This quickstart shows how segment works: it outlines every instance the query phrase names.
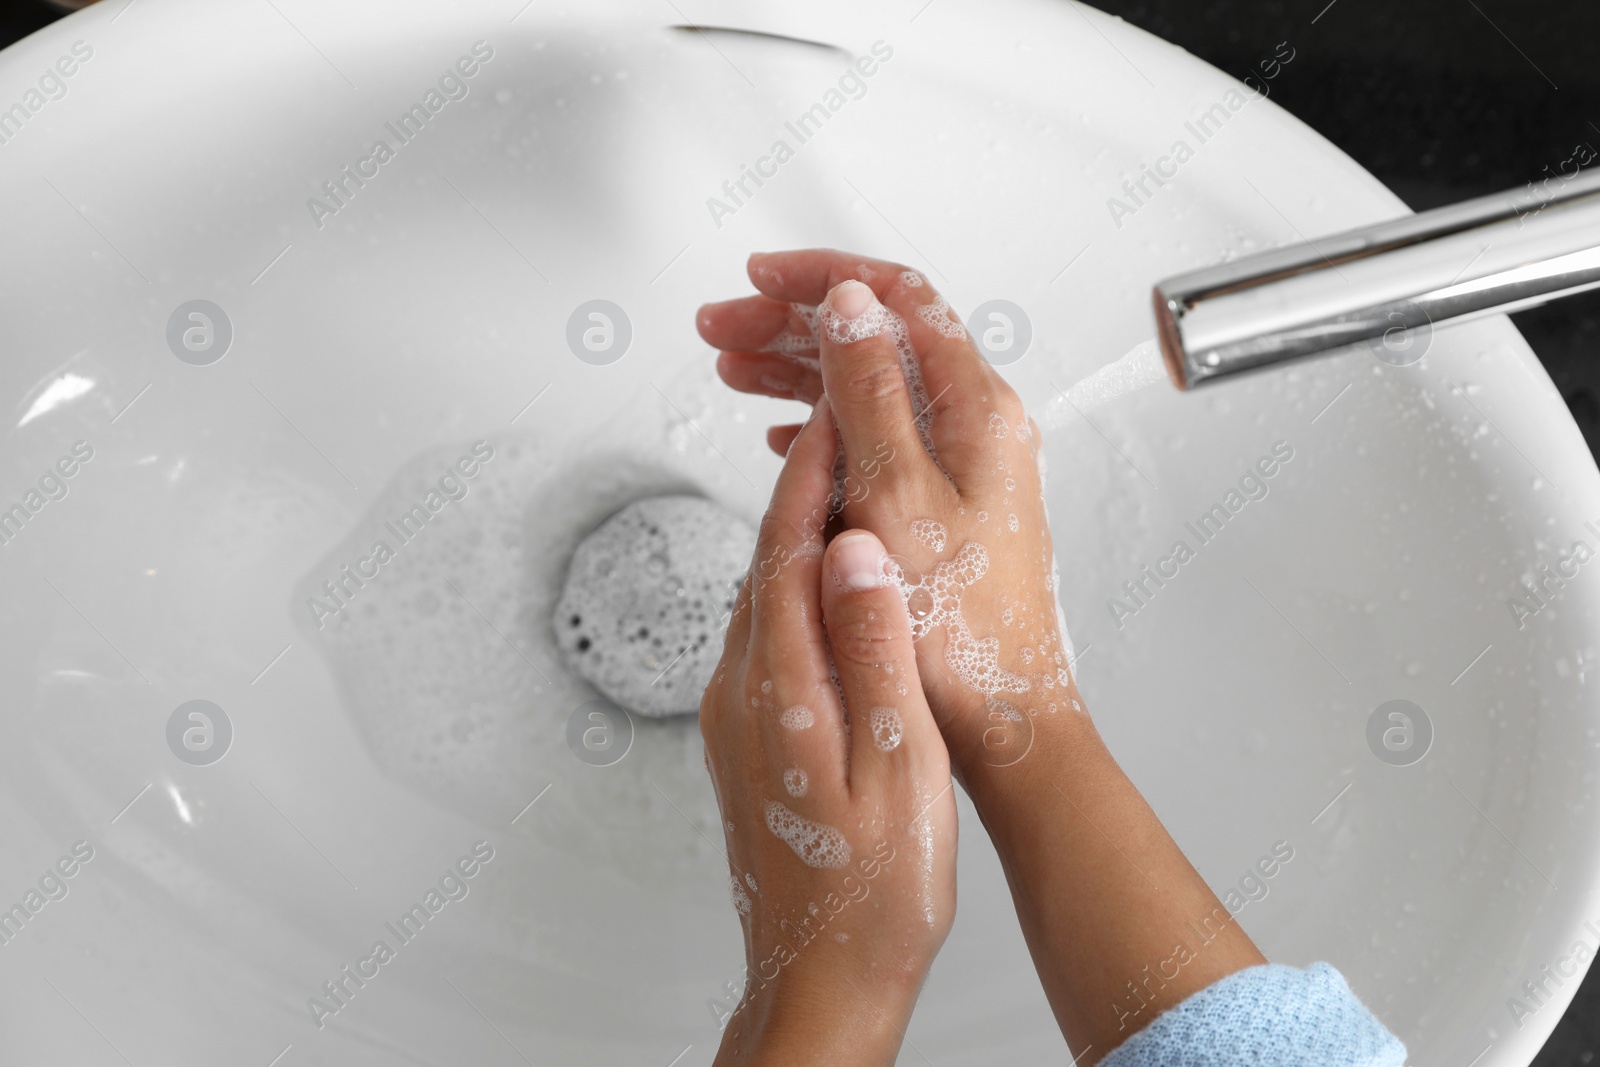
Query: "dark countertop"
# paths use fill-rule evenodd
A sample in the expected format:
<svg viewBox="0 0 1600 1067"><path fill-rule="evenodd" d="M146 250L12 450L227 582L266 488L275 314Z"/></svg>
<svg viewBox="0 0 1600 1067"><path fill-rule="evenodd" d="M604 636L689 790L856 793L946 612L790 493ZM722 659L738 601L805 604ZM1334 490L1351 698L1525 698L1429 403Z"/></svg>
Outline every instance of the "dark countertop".
<svg viewBox="0 0 1600 1067"><path fill-rule="evenodd" d="M1510 189L1554 171L1583 143L1600 152L1600 5L1590 0L1408 0L1402 9L1391 0L1206 0L1088 0L1095 6L1170 41L1241 78L1280 41L1289 40L1298 52L1293 66L1274 82L1273 99L1343 149L1417 210ZM1600 446L1600 347L1599 291L1512 317L1555 381L1592 450ZM1534 1067L1585 1067L1600 1058L1600 968L1594 968L1537 1060ZM44 0L9 0L0 7L0 48L60 17Z"/></svg>

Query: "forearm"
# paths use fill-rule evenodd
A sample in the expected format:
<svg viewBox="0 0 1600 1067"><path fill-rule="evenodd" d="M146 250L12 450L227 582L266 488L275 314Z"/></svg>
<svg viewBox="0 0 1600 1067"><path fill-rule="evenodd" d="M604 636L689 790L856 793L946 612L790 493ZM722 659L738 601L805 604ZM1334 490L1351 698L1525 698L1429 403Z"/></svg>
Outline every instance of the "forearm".
<svg viewBox="0 0 1600 1067"><path fill-rule="evenodd" d="M1007 767L988 766L981 758L960 759L961 778L998 850L1032 956L1057 1019L1074 1052L1091 1049L1081 1062L1094 1063L1161 1012L1227 974L1266 961L1182 853L1104 745L1088 716L1039 713L1031 718L1035 736L1026 757Z"/></svg>
<svg viewBox="0 0 1600 1067"><path fill-rule="evenodd" d="M729 1020L714 1067L810 1067L821 1062L838 1067L893 1067L915 1002L916 988L899 988L897 983L869 983L835 976L831 979L803 984L786 983L781 991L774 987L748 998Z"/></svg>

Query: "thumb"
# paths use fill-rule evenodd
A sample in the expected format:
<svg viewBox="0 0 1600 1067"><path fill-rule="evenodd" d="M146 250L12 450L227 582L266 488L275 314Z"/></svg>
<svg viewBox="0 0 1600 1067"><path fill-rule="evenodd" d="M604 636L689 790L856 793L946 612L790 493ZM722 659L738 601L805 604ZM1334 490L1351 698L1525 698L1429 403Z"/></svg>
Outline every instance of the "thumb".
<svg viewBox="0 0 1600 1067"><path fill-rule="evenodd" d="M842 533L829 544L823 563L821 606L830 647L850 725L851 777L853 782L896 759L902 746L915 750L937 739L937 730L923 694L908 612L886 550L875 534L857 529Z"/></svg>

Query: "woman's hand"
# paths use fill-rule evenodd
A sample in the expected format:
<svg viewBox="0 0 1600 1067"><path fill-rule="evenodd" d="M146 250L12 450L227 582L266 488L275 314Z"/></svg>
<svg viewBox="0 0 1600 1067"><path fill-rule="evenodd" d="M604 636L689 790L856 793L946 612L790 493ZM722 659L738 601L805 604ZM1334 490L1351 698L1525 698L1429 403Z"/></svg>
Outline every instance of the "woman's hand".
<svg viewBox="0 0 1600 1067"><path fill-rule="evenodd" d="M898 265L823 249L751 256L748 272L760 295L703 306L697 319L703 338L720 349L719 374L740 391L812 401L826 391L839 424L845 466L843 522L877 532L901 569L925 690L960 775L976 763L1003 766L1023 758L1032 744L1036 723L1081 713L1057 602L1055 568L1042 493L1038 433L1011 387L982 359L954 312L922 275ZM781 452L796 433L796 427L774 427L768 441Z"/></svg>
<svg viewBox="0 0 1600 1067"><path fill-rule="evenodd" d="M927 970L951 927L955 902L956 815L947 753L921 690L904 601L887 578L885 550L871 533L848 531L822 547L834 493L835 425L825 401L795 435L761 530L755 559L730 621L724 654L699 711L707 758L726 830L730 891L744 930L747 960L746 994L728 1024L717 1063L891 1064Z"/></svg>
<svg viewBox="0 0 1600 1067"><path fill-rule="evenodd" d="M1166 1007L1263 957L1187 860L1102 743L1077 694L1056 602L1054 564L1042 495L1038 435L1009 386L980 357L966 332L922 276L894 264L818 250L752 256L748 271L760 295L702 307L697 318L702 337L721 350L719 373L734 389L810 401L825 393L842 441L843 520L876 533L893 555L913 630L921 681L955 767L994 842L1047 996L1079 1063L1091 1065ZM768 436L774 448L812 456L806 467L817 471L832 455L813 422L805 427L775 427ZM1181 944L1192 954L1176 974L1155 973Z"/></svg>

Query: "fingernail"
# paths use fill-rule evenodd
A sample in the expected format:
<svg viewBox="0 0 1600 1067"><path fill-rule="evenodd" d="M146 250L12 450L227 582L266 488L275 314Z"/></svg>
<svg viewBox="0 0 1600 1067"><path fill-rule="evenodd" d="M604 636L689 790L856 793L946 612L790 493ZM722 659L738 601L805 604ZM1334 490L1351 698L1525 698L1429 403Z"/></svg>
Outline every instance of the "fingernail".
<svg viewBox="0 0 1600 1067"><path fill-rule="evenodd" d="M884 585L884 551L882 545L875 536L866 532L851 532L836 539L833 546L835 574L840 585L847 589L862 590L878 588Z"/></svg>
<svg viewBox="0 0 1600 1067"><path fill-rule="evenodd" d="M837 285L828 296L830 306L841 318L854 319L859 317L877 301L871 288L859 281L850 280Z"/></svg>

